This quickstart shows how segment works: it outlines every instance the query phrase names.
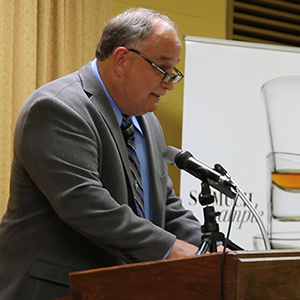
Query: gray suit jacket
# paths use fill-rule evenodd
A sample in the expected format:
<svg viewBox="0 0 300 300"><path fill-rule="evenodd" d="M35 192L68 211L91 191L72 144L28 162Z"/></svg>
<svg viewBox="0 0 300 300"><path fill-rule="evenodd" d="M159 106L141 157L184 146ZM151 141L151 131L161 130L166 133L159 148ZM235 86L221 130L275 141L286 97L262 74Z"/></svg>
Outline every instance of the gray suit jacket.
<svg viewBox="0 0 300 300"><path fill-rule="evenodd" d="M25 103L20 113L16 127L11 183L11 194L7 210L0 227L0 299L44 299L68 296L69 272L123 264L162 259L177 238L199 245L201 240L200 225L191 212L184 209L180 199L175 196L162 153L165 146L163 135L160 125L153 113L149 113L139 118L146 140L150 165L151 197L151 204L153 211L153 222L138 217L130 206L133 199L129 167L126 148L123 137L110 103L91 69L90 64L86 64L79 71L54 81L35 91Z"/></svg>

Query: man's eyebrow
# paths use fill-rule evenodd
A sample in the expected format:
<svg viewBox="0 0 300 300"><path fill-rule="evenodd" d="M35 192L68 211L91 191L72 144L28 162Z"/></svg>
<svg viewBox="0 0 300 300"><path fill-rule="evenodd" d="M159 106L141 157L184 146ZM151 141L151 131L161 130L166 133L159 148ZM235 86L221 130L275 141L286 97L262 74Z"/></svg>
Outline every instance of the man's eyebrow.
<svg viewBox="0 0 300 300"><path fill-rule="evenodd" d="M171 57L161 56L160 59L165 60L171 60Z"/></svg>
<svg viewBox="0 0 300 300"><path fill-rule="evenodd" d="M158 59L160 60L172 61L174 60L170 57L163 56ZM180 62L180 57L177 62L177 63Z"/></svg>

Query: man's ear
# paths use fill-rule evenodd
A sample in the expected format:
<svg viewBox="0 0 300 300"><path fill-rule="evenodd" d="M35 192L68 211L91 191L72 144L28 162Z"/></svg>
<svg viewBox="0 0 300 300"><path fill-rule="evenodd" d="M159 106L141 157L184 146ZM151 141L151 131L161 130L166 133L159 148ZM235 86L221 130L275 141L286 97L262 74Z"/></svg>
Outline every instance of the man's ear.
<svg viewBox="0 0 300 300"><path fill-rule="evenodd" d="M113 66L115 71L117 75L121 77L124 74L125 70L125 65L129 57L128 49L124 47L120 47L116 48L112 55L113 61Z"/></svg>

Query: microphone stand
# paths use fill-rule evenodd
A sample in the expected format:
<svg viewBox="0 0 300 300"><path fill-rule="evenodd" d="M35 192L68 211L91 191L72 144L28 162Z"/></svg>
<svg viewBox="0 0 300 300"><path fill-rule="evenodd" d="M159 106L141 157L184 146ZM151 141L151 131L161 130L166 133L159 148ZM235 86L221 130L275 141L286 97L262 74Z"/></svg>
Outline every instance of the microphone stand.
<svg viewBox="0 0 300 300"><path fill-rule="evenodd" d="M202 234L200 247L196 253L196 255L200 255L205 253L209 251L210 252L217 252L217 243L220 242L226 247L230 248L232 250L245 250L228 239L226 239L224 233L219 231L219 225L216 221L216 217L220 215L220 212L215 211L214 207L208 205L214 203L214 197L211 193L210 187L206 179L204 179L201 184L201 189L202 187L201 193L198 198L199 201L202 206L206 206L203 208L204 218L204 223L201 227Z"/></svg>

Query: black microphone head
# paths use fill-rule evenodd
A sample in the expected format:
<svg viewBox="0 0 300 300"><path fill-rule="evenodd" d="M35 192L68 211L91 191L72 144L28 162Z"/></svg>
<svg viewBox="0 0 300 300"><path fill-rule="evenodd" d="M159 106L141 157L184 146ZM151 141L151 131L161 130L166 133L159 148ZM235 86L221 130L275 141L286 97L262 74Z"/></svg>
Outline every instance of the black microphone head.
<svg viewBox="0 0 300 300"><path fill-rule="evenodd" d="M187 151L183 151L179 149L172 146L168 146L163 153L163 158L169 162L170 164L175 165L179 168L181 169L185 169L186 168L187 160L188 158L193 157L191 153Z"/></svg>
<svg viewBox="0 0 300 300"><path fill-rule="evenodd" d="M183 151L172 146L168 146L164 151L162 157L171 164L177 166L177 167L186 171L197 178L201 180L207 180L210 185L224 194L233 199L237 195L231 191L230 187L235 187L233 183L227 178L222 178L221 174L195 159L191 153L187 151Z"/></svg>
<svg viewBox="0 0 300 300"><path fill-rule="evenodd" d="M188 151L180 151L175 157L175 162L176 166L182 169L183 169L187 168L188 160L191 156L192 157L194 156Z"/></svg>

